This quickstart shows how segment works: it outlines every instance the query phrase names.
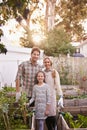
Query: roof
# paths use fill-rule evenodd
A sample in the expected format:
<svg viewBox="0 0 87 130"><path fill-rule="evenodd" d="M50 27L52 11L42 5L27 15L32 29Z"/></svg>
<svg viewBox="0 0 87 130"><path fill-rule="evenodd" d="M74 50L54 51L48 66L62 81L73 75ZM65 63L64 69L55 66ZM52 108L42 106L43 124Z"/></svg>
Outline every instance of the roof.
<svg viewBox="0 0 87 130"><path fill-rule="evenodd" d="M84 57L84 55L80 53L75 53L74 52L73 57Z"/></svg>

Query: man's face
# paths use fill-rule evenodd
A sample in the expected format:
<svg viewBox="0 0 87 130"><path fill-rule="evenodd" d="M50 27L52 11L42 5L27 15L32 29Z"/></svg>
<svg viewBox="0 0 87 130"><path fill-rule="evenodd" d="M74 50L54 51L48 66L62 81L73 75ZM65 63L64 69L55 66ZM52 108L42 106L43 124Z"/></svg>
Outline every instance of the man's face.
<svg viewBox="0 0 87 130"><path fill-rule="evenodd" d="M40 55L38 51L34 51L31 55L31 58L32 62L37 62L37 60L38 60Z"/></svg>

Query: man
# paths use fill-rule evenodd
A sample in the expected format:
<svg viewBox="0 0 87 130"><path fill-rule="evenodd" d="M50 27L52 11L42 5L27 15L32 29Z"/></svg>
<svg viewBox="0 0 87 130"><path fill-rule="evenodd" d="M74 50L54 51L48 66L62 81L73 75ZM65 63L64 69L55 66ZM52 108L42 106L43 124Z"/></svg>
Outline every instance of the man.
<svg viewBox="0 0 87 130"><path fill-rule="evenodd" d="M16 100L17 102L20 98L21 94L20 88L22 83L22 91L25 92L28 97L31 97L32 95L32 91L34 84L35 80L35 76L38 71L41 70L41 67L37 62L39 58L40 54L40 49L37 47L33 47L31 53L31 57L29 61L22 62L18 67L18 70L16 78Z"/></svg>

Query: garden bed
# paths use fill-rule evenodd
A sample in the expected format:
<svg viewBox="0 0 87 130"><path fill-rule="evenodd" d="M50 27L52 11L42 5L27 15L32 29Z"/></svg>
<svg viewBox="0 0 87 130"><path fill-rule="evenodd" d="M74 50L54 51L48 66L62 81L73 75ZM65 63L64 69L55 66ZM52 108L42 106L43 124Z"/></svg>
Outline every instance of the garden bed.
<svg viewBox="0 0 87 130"><path fill-rule="evenodd" d="M64 108L62 108L62 111L65 112L69 112L73 115L82 114L83 115L87 115L87 98L81 99L76 98L74 99L64 99Z"/></svg>
<svg viewBox="0 0 87 130"><path fill-rule="evenodd" d="M66 122L63 116L60 114L57 124L58 128L58 130L87 130L87 128L70 128Z"/></svg>
<svg viewBox="0 0 87 130"><path fill-rule="evenodd" d="M79 126L83 124L83 121L86 121L85 125L86 123L87 125L87 96L86 98L82 98L81 95L79 99L78 97L76 98L68 99L64 99L64 108L61 109L61 113L63 113L59 115L59 118L57 123L58 127L58 130L87 130L87 127L81 128L82 127L86 125L81 126ZM69 117L69 121L67 122L64 116L65 113L70 113L73 117L74 122L73 123ZM74 125L73 129L72 126L70 129L70 122L69 124L70 120L72 124L75 125L77 126L75 127ZM79 121L79 118L81 118L82 122Z"/></svg>
<svg viewBox="0 0 87 130"><path fill-rule="evenodd" d="M69 112L73 115L82 114L83 115L87 115L87 106L73 106L69 107L65 107L61 110L64 112Z"/></svg>

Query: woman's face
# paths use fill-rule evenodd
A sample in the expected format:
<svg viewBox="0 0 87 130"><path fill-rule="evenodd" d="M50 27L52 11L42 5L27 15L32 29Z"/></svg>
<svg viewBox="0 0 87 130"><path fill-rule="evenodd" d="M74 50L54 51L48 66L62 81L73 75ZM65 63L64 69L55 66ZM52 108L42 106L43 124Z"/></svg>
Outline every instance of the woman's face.
<svg viewBox="0 0 87 130"><path fill-rule="evenodd" d="M50 69L52 65L52 64L49 58L45 58L47 59L44 59L44 65L46 69Z"/></svg>

